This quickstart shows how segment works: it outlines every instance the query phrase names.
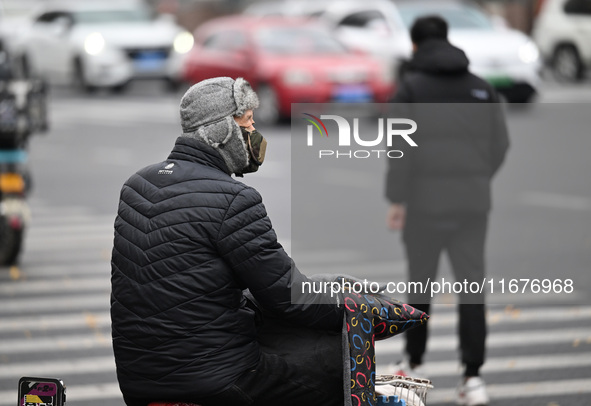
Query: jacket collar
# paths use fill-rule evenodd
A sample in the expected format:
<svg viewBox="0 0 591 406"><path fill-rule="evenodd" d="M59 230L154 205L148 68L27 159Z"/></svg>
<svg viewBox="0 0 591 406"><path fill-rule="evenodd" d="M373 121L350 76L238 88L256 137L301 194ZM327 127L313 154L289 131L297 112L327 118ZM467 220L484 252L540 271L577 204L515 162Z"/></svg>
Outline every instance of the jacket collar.
<svg viewBox="0 0 591 406"><path fill-rule="evenodd" d="M411 69L434 74L460 74L468 71L469 61L465 53L445 40L434 39L430 39L419 45L410 63Z"/></svg>
<svg viewBox="0 0 591 406"><path fill-rule="evenodd" d="M230 175L232 175L222 157L217 150L201 141L194 138L180 136L176 139L175 145L168 158L169 159L173 159L189 161L218 169Z"/></svg>

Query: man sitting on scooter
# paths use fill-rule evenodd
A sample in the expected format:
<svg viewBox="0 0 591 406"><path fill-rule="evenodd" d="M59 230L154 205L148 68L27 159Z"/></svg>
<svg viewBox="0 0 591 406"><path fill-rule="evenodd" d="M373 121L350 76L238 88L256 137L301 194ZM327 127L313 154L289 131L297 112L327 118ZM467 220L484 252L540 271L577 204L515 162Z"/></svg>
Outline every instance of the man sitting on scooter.
<svg viewBox="0 0 591 406"><path fill-rule="evenodd" d="M167 160L139 170L123 186L116 220L112 266L112 290L111 309L113 344L119 383L127 405L144 405L157 400L194 402L204 405L276 405L278 401L285 405L343 405L343 387L340 336L343 320L343 306L315 304L291 304L291 286L309 280L300 273L279 243L258 192L232 177L257 170L263 161L266 141L254 128L253 110L259 106L258 96L244 79L216 78L195 84L183 96L180 107L182 132ZM260 305L291 324L308 327L320 336L332 336L333 345L296 363L262 350L257 338L257 312L242 292L247 288Z"/></svg>

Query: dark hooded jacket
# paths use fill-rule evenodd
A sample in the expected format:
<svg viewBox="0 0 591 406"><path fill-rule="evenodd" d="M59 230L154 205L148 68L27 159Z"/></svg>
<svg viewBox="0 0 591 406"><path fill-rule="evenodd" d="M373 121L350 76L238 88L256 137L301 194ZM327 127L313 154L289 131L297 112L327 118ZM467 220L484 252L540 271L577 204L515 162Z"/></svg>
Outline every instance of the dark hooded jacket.
<svg viewBox="0 0 591 406"><path fill-rule="evenodd" d="M112 257L112 289L111 306L113 343L119 382L122 392L129 397L175 400L198 399L226 390L245 371L256 366L259 358L259 345L256 339L255 313L242 292L247 288L261 305L286 319L304 326L341 331L344 310L336 305L292 305L290 287L308 279L297 270L279 243L258 192L233 178L220 154L212 147L193 138L179 137L167 160L147 167L134 174L123 186L115 226L114 247Z"/></svg>
<svg viewBox="0 0 591 406"><path fill-rule="evenodd" d="M404 158L390 160L385 193L391 203L405 203L410 211L432 214L465 213L486 213L491 207L490 180L503 162L509 143L503 112L494 89L485 81L469 72L469 62L464 52L443 40L428 40L420 45L405 69L393 101L395 105L395 114L412 118L417 124L417 132L411 136L418 146L412 148L401 138L393 140L392 149L404 151Z"/></svg>

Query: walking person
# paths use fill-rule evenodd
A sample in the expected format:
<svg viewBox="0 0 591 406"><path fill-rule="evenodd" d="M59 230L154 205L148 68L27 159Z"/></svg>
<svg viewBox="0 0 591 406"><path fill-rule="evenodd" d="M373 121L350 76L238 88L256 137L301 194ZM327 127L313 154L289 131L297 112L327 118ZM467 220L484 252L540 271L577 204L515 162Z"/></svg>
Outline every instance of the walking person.
<svg viewBox="0 0 591 406"><path fill-rule="evenodd" d="M426 16L415 20L410 32L414 52L392 102L404 104L404 111L412 115L417 123L417 131L413 138L418 146L413 148L402 144L392 146L405 151L402 159L390 159L386 183L386 196L390 204L387 214L387 226L393 230L401 230L411 280L423 283L435 280L440 256L444 251L448 254L456 280L481 283L485 274L485 243L489 212L491 208L490 183L504 160L509 144L506 126L496 93L489 83L469 72L469 62L464 52L448 42L448 24L440 16ZM484 382L480 376L480 368L484 364L486 329L484 295L471 295L464 292L459 295L459 336L461 356L464 372L458 390L458 403L471 406L488 404L489 399ZM405 359L398 367L398 373L418 376L424 373L423 360L427 342L427 326L422 326L406 333ZM408 304L429 313L431 295L409 294Z"/></svg>

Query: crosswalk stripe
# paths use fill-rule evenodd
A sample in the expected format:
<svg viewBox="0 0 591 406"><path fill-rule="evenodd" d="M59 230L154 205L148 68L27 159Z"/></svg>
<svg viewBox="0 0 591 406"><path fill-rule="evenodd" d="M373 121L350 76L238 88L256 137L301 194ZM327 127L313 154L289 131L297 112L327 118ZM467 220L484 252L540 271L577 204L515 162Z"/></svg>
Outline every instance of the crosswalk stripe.
<svg viewBox="0 0 591 406"><path fill-rule="evenodd" d="M45 261L39 264L33 263L28 263L26 257L24 261L24 265L21 270L25 275L47 277L45 280L57 276L66 276L70 277L81 276L89 276L95 274L101 274L108 278L110 274L110 262L106 259L98 260L94 260L89 256L88 252L84 252L86 261L77 263L77 255L69 255L65 258L62 252L59 254L63 262L58 265L52 265ZM72 261L68 263L63 263L66 261Z"/></svg>
<svg viewBox="0 0 591 406"><path fill-rule="evenodd" d="M571 379L563 381L558 381L554 380L550 381L524 382L512 384L502 384L504 385L492 384L487 386L488 392L493 400L564 395L587 393L591 393L591 379ZM91 385L84 385L68 386L67 391L68 401L72 403L77 401L105 399L121 399L121 394L118 384L114 383L109 384ZM428 396L428 405L434 405L446 402L452 402L455 398L455 389L433 389ZM13 405L17 395L17 390L0 391L0 405Z"/></svg>
<svg viewBox="0 0 591 406"><path fill-rule="evenodd" d="M548 369L556 370L591 366L591 352L568 354L559 354L545 355L541 357L537 355L524 356L496 357L488 359L482 368L483 374L492 373L526 371ZM456 361L430 361L424 365L425 374L431 378L449 376L462 371L460 362ZM393 364L388 365L380 364L378 359L377 374L391 374L395 373Z"/></svg>
<svg viewBox="0 0 591 406"><path fill-rule="evenodd" d="M33 354L41 352L46 353L56 351L75 350L97 348L107 348L111 347L111 337L97 332L93 334L83 334L63 336L22 339L23 338L16 339L4 340L0 342L0 353L7 354L17 354L22 353Z"/></svg>
<svg viewBox="0 0 591 406"><path fill-rule="evenodd" d="M105 277L79 278L67 277L57 280L19 281L0 284L0 294L8 296L48 292L57 293L75 292L79 290L90 291L100 291L100 297L93 299L100 303L106 303L106 297L110 289L110 282L107 272L109 264L101 263L94 266L88 266L75 268L85 274L88 269L96 273L104 273ZM519 324L551 320L572 321L576 320L582 322L587 319L591 319L591 307L576 307L565 310L560 308L512 310L493 310L488 313L489 326L509 324ZM0 332L11 327L15 329L30 329L39 324L44 331L50 328L58 329L76 325L69 321L74 318L80 320L80 325L84 325L84 319L78 311L74 314L65 314L58 316L41 318L26 316L8 319L0 319ZM445 306L435 306L434 316L429 321L430 328L438 328L457 325L457 314L454 307ZM38 270L45 274L69 274L61 267L46 268L42 267ZM108 312L100 312L95 316L105 320L105 326L107 326ZM38 306L40 311L49 303L44 301ZM0 309L5 307L3 298L0 302ZM86 298L92 300L87 293ZM62 302L62 298L54 300Z"/></svg>
<svg viewBox="0 0 591 406"><path fill-rule="evenodd" d="M109 312L79 312L56 315L49 315L9 318L5 317L0 320L0 331L6 332L29 331L27 332L46 331L72 329L86 327L101 329L110 327L111 323Z"/></svg>
<svg viewBox="0 0 591 406"><path fill-rule="evenodd" d="M92 210L87 207L81 206L56 206L48 204L41 200L30 199L29 204L36 220L47 221L67 220L71 218L89 219L94 217Z"/></svg>
<svg viewBox="0 0 591 406"><path fill-rule="evenodd" d="M549 344L568 343L578 339L586 342L591 339L591 328L568 328L564 329L527 330L504 333L492 333L487 336L487 348L496 348L519 347L530 346L542 344ZM429 340L427 347L427 351L431 352L436 351L444 351L455 350L458 346L458 339L456 335L438 335L436 339ZM380 355L395 354L402 354L403 346L403 340L390 339L392 340L381 341L376 343L376 354Z"/></svg>
<svg viewBox="0 0 591 406"><path fill-rule="evenodd" d="M577 393L591 393L591 379L571 379L563 381L523 382L513 384L490 384L487 388L491 398L496 399L523 398L535 396L548 396L565 395ZM37 375L53 374L57 377L61 374L75 374L99 372L105 372L114 370L114 362L112 357L95 357L79 359L71 362L35 363L5 366L0 371L0 378L31 375L32 370ZM111 383L109 384L70 386L67 390L68 401L119 398L121 395L117 384ZM532 362L532 357L518 357L516 363L525 362L526 368L514 368L518 370L534 369L539 362L544 362L547 367L558 368L562 366L554 364L561 361L557 355L543 359ZM455 396L455 389L439 389L435 388L428 396L429 404L452 401ZM563 357L563 366L568 367L570 362L575 362L574 366L588 365L589 360L574 360L575 356ZM0 405L12 404L12 402L5 402L6 399L14 399L17 391L5 391L0 393ZM495 371L502 372L507 370L505 365L502 370L495 366L486 368L489 373ZM586 358L586 354L580 354L580 358ZM446 370L448 376L450 370Z"/></svg>
<svg viewBox="0 0 591 406"><path fill-rule="evenodd" d="M102 233L100 234L61 235L57 234L49 239L37 238L37 239L27 237L25 241L26 247L27 250L42 251L52 251L58 249L63 249L69 251L71 251L73 247L84 247L88 246L101 247L105 246L109 247L112 245L113 237L112 235Z"/></svg>
<svg viewBox="0 0 591 406"><path fill-rule="evenodd" d="M29 233L35 233L39 230L44 230L45 228L55 230L55 228L64 229L64 227L75 226L84 227L97 225L101 227L109 225L111 229L113 229L115 216L96 215L96 216L84 214L76 214L64 215L56 217L52 216L42 216L37 213L35 208L33 208L32 219L29 229Z"/></svg>
<svg viewBox="0 0 591 406"><path fill-rule="evenodd" d="M51 309L52 311L71 310L76 309L81 310L89 308L109 308L109 292L103 294L81 295L74 295L66 297L61 296L41 298L35 297L35 294L27 298L10 299L1 301L0 314L15 313L32 313L30 312L44 313Z"/></svg>
<svg viewBox="0 0 591 406"><path fill-rule="evenodd" d="M489 326L506 323L522 323L526 322L555 320L566 321L578 320L583 323L585 319L591 319L591 306L577 306L566 308L549 306L540 308L528 309L523 309L507 308L502 311L490 311L487 316ZM438 321L439 316L433 315L433 321L437 323L444 322L448 324L457 323L457 313L453 313L453 320L450 321L450 315L444 315L442 321Z"/></svg>
<svg viewBox="0 0 591 406"><path fill-rule="evenodd" d="M82 227L78 230L68 230L64 227L57 226L43 230L31 230L26 239L27 243L36 243L39 245L57 240L62 241L74 241L78 240L83 241L89 239L110 239L112 243L114 231L112 225L101 225L93 227L87 227L85 231Z"/></svg>
<svg viewBox="0 0 591 406"><path fill-rule="evenodd" d="M562 209L577 211L587 211L591 210L591 199L585 197L562 194L541 192L527 191L529 192L522 192L520 199L523 204L533 206L549 208Z"/></svg>
<svg viewBox="0 0 591 406"><path fill-rule="evenodd" d="M562 395L582 394L591 393L591 379L569 379L563 381L561 380L522 382L510 384L493 384L487 385L487 391L492 400L497 400L549 396L554 397ZM456 395L456 389L436 389L429 392L427 405L432 406L442 403L454 402ZM546 403L549 405L553 403Z"/></svg>
<svg viewBox="0 0 591 406"><path fill-rule="evenodd" d="M0 331L19 331L23 330L34 331L40 330L44 331L59 330L70 328L86 327L90 324L98 328L110 328L110 315L108 311L90 312L78 312L72 313L65 313L58 315L4 317L0 319ZM529 323L533 323L560 318L561 322L576 321L582 322L586 319L591 319L591 307L582 307L568 310L554 309L547 310L531 309L511 312L503 311L494 311L489 313L489 326L496 326L518 324L525 326ZM448 328L457 324L457 314L453 311L430 319L429 323L431 331Z"/></svg>
<svg viewBox="0 0 591 406"><path fill-rule="evenodd" d="M80 374L102 373L115 371L115 361L113 356L96 357L78 358L68 360L54 360L48 361L44 360L31 362L23 362L11 364L0 364L0 379L4 379L25 376L60 377L74 376Z"/></svg>
<svg viewBox="0 0 591 406"><path fill-rule="evenodd" d="M85 291L110 291L111 285L108 277L100 278L63 278L55 280L20 281L0 285L0 294L8 295L6 297L37 294L42 293L50 293L54 294L61 293Z"/></svg>
<svg viewBox="0 0 591 406"><path fill-rule="evenodd" d="M57 224L50 226L39 226L31 227L28 232L28 236L29 238L33 237L41 239L47 239L48 237L52 238L56 236L56 230L61 234L70 234L77 235L90 233L88 232L106 234L113 233L114 229L112 222L103 222L94 221L96 222L88 223L62 224Z"/></svg>
<svg viewBox="0 0 591 406"><path fill-rule="evenodd" d="M298 249L294 252L294 260L296 261L296 265L303 264L309 265L312 264L334 264L334 261L338 260L344 262L348 262L362 260L363 256L359 252L355 252L350 250L340 250L338 249L334 250L312 251L305 251Z"/></svg>
<svg viewBox="0 0 591 406"><path fill-rule="evenodd" d="M67 375L114 374L115 367L109 330L110 252L112 241L114 215L95 215L87 209L79 207L54 209L38 201L37 219L28 231L25 248L36 255L31 262L23 261L24 280L8 281L0 286L0 332L12 334L12 338L0 339L0 353L10 356L16 354L27 354L29 360L38 354L43 361L0 363L0 380L15 379L15 390L18 376L32 375L61 376L67 379ZM487 341L487 349L514 349L538 345L591 344L591 306L554 307L549 303L557 298L549 297L545 307L519 309L500 307L501 300L489 306L488 319L491 329ZM370 261L360 252L334 250L299 252L294 260L308 274L321 273L358 274L361 269L365 273L390 280L405 276L406 261ZM431 362L426 366L430 377L446 377L457 374L459 379L461 368L454 355L458 345L458 335L450 328L457 324L457 308L448 301L449 297L439 297L432 308L431 331L437 331L437 337L428 342L428 351L444 353L448 359ZM581 352L537 355L490 357L483 368L485 374L543 370L564 370L591 367L591 351ZM584 378L558 382L524 382L512 384L490 384L488 389L492 399L508 399L549 395L556 396L578 393L591 393L591 379ZM113 381L94 385L68 386L68 401L122 399L117 383ZM388 366L380 365L380 359L390 360L393 354L402 355L404 340L400 337L377 343L378 373ZM436 388L429 397L430 405L455 399L455 390L451 388ZM577 327L549 330L540 327L547 319L576 323ZM12 404L17 391L0 391L0 405ZM69 357L62 354L95 348L96 357ZM494 332L494 326L516 326L512 331ZM14 338L20 332L26 332L25 337ZM58 355L60 360L50 360ZM524 297L525 302L534 298ZM76 333L68 334L68 328ZM506 299L520 299L512 296ZM59 336L46 336L52 333Z"/></svg>
<svg viewBox="0 0 591 406"><path fill-rule="evenodd" d="M5 354L28 353L34 353L42 351L61 350L66 350L110 346L111 344L110 338L95 330L95 334L83 334L23 339L9 339L0 341L0 352ZM591 328L572 328L554 331L540 330L532 330L520 332L491 333L487 340L487 348L511 348L541 344L558 344L571 343L576 341L583 342L591 342ZM436 340L429 340L428 347L428 352L444 352L454 350L458 347L458 340L457 335L439 335ZM401 354L403 347L403 339L397 338L376 343L376 353L378 357L393 354Z"/></svg>
<svg viewBox="0 0 591 406"><path fill-rule="evenodd" d="M582 307L562 308L540 308L522 309L506 308L489 310L487 313L487 324L492 328L497 325L518 324L523 324L539 322L551 320L572 321L578 321L581 323L585 323L587 319L591 320L591 306L580 306ZM431 313L431 317L428 322L430 328L437 328L455 326L458 321L458 315L455 306L443 305L434 305ZM588 325L591 321L587 321Z"/></svg>
<svg viewBox="0 0 591 406"><path fill-rule="evenodd" d="M553 381L522 382L511 384L492 384L487 386L487 390L493 400L501 400L506 399L565 395L591 393L591 379L570 379L563 381L551 380ZM122 396L117 383L110 383L109 384L68 386L67 391L68 402L73 402L87 400L112 399L121 399ZM428 405L434 405L442 403L453 402L456 393L454 389L438 389L436 388L429 393L428 398ZM0 405L13 405L17 395L17 390L0 391Z"/></svg>
<svg viewBox="0 0 591 406"><path fill-rule="evenodd" d="M59 376L75 375L86 373L101 373L115 370L115 362L112 355L95 357L79 358L68 360L55 360L47 361L43 360L34 362L7 364L0 365L0 379L18 376L44 376L48 375ZM536 355L511 357L493 358L487 361L483 368L483 373L513 372L546 369L558 370L572 368L591 366L591 351L587 353L547 355L543 357ZM430 378L450 376L460 372L460 364L456 361L436 361L426 364L426 372ZM377 374L389 374L393 373L390 366L378 363Z"/></svg>
<svg viewBox="0 0 591 406"><path fill-rule="evenodd" d="M25 236L24 251L29 254L22 256L26 258L32 253L48 254L63 260L71 260L76 257L89 258L88 254L82 256L77 250L93 249L97 250L108 249L112 244L114 230L113 226L115 215L94 214L89 208L75 206L55 207L46 204L42 201L32 201L31 206L33 218ZM68 251L67 257L62 254L56 254L57 251ZM26 264L26 259L22 260Z"/></svg>
<svg viewBox="0 0 591 406"><path fill-rule="evenodd" d="M343 260L339 257L335 257L330 264L324 265L312 264L302 267L307 275L322 274L327 273L337 275L360 275L360 271L364 276L371 275L375 280L386 277L388 281L397 280L406 276L406 263L402 261L373 262L365 261L356 262ZM360 279L365 279L362 275Z"/></svg>

